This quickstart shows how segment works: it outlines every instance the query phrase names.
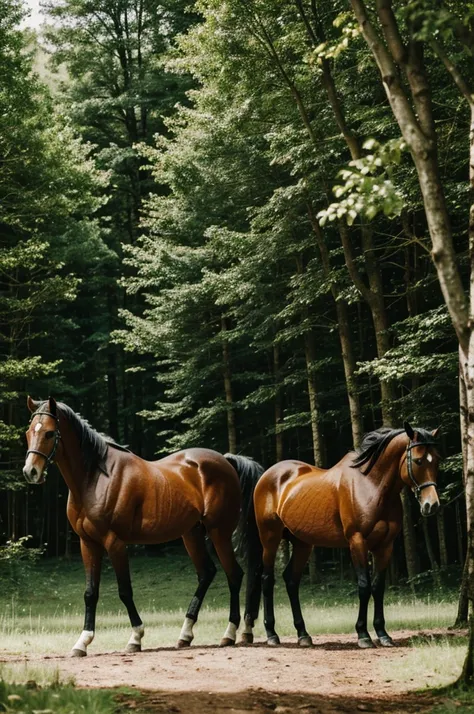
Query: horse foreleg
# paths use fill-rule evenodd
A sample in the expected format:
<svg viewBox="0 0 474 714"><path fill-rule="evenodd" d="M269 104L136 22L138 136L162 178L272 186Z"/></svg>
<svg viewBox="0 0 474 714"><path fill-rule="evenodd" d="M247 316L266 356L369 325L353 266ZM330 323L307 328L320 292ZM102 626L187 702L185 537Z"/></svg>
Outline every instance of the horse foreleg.
<svg viewBox="0 0 474 714"><path fill-rule="evenodd" d="M81 553L86 575L86 589L84 594L85 612L84 628L79 638L75 644L71 652L71 656L78 657L82 657L87 655L87 646L92 642L95 632L95 625L96 611L99 594L99 590L103 552L103 547L92 541L86 541L81 538Z"/></svg>
<svg viewBox="0 0 474 714"><path fill-rule="evenodd" d="M372 585L372 593L374 600L374 628L380 644L385 647L390 647L394 646L394 642L385 630L384 603L384 599L386 570L392 554L393 548L393 540L383 548L373 552L374 560L374 575Z"/></svg>
<svg viewBox="0 0 474 714"><path fill-rule="evenodd" d="M360 648L371 648L375 646L368 632L367 625L367 617L368 605L371 594L371 583L368 562L368 553L367 542L360 533L355 533L350 540L350 548L351 556L357 577L359 600L359 609L358 618L356 624L356 630L358 637L358 644Z"/></svg>
<svg viewBox="0 0 474 714"><path fill-rule="evenodd" d="M118 586L119 597L126 607L132 627L132 633L126 647L126 652L137 652L141 651L141 641L144 635L144 627L133 600L133 593L130 575L129 561L125 543L114 536L106 542L106 549L115 572Z"/></svg>
<svg viewBox="0 0 474 714"><path fill-rule="evenodd" d="M301 609L299 597L299 589L302 573L311 553L312 547L296 539L293 543L293 550L291 558L283 574L292 610L294 624L298 637L298 644L303 647L311 647L313 643L311 638L307 632Z"/></svg>
<svg viewBox="0 0 474 714"><path fill-rule="evenodd" d="M202 524L197 524L190 532L183 536L183 541L187 551L195 566L198 578L198 585L187 611L178 642L176 647L181 648L189 646L194 637L193 632L193 627L198 618L199 611L206 593L214 578L217 570L215 565L207 550L205 540L205 531Z"/></svg>
<svg viewBox="0 0 474 714"><path fill-rule="evenodd" d="M208 532L214 545L221 564L226 574L230 595L230 608L228 625L220 644L222 646L234 645L236 640L237 632L240 622L240 590L243 577L243 571L236 559L232 543L232 532L215 528Z"/></svg>

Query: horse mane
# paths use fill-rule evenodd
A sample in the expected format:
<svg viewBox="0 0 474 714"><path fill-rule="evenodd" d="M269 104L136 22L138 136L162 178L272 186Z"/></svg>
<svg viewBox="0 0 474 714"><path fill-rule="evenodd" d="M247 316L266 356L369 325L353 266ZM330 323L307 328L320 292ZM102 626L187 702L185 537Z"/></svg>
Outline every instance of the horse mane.
<svg viewBox="0 0 474 714"><path fill-rule="evenodd" d="M383 427L366 434L359 448L356 452L356 458L351 462L353 467L359 468L365 464L368 464L364 471L360 468L362 474L366 475L370 472L379 458L384 452L389 443L397 436L402 433L406 433L404 429L392 429L387 427ZM417 436L417 441L421 443L433 443L433 436L428 430L419 428L413 428Z"/></svg>
<svg viewBox="0 0 474 714"><path fill-rule="evenodd" d="M106 460L109 446L119 450L129 452L129 449L115 442L112 438L93 429L88 422L67 405L61 402L57 402L58 416L61 412L71 424L79 440L85 468L87 474L93 473L97 468L107 475ZM45 400L36 411L40 412L45 409L49 409L49 403Z"/></svg>

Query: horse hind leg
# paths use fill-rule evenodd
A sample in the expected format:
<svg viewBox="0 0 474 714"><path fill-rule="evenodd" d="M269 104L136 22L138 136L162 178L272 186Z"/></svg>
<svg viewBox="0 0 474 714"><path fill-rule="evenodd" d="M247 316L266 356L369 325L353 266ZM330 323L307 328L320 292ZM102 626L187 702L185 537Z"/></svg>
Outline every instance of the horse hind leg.
<svg viewBox="0 0 474 714"><path fill-rule="evenodd" d="M127 609L132 628L132 632L126 647L126 651L131 653L141 651L141 641L144 636L144 626L134 602L130 574L129 561L125 543L114 536L106 542L106 549L115 572L118 586L119 597Z"/></svg>
<svg viewBox="0 0 474 714"><path fill-rule="evenodd" d="M213 543L222 566L226 574L230 595L230 603L229 622L220 644L222 646L234 645L236 640L237 632L241 620L240 613L240 592L243 576L243 571L236 559L232 542L232 532L228 528L224 529L214 528L209 530L209 535Z"/></svg>
<svg viewBox="0 0 474 714"><path fill-rule="evenodd" d="M299 590L302 574L305 566L310 556L312 550L311 546L299 540L294 539L292 556L283 574L292 610L294 625L297 632L298 640L298 644L302 647L312 647L313 643L311 637L307 632L301 609L299 597Z"/></svg>
<svg viewBox="0 0 474 714"><path fill-rule="evenodd" d="M280 644L280 640L275 630L274 597L274 586L275 582L274 569L277 551L282 537L283 529L283 525L279 519L274 518L267 524L264 522L259 524L260 535L263 547L263 565L262 586L264 609L264 622L267 638L267 644L272 646Z"/></svg>
<svg viewBox="0 0 474 714"><path fill-rule="evenodd" d="M392 639L385 629L384 604L384 598L386 570L392 554L393 546L393 540L383 548L374 552L374 573L372 581L372 594L374 601L374 629L376 633L379 644L384 647L393 647L394 643Z"/></svg>
<svg viewBox="0 0 474 714"><path fill-rule="evenodd" d="M356 624L356 630L358 638L358 644L361 649L373 648L375 646L368 632L367 625L367 617L368 605L371 594L371 581L368 560L368 555L367 542L360 533L356 533L350 540L350 549L352 561L357 575L359 600L359 609L358 618Z"/></svg>
<svg viewBox="0 0 474 714"><path fill-rule="evenodd" d="M258 615L260 605L262 586L262 571L263 567L262 558L263 550L254 518L249 524L249 528L255 529L255 538L249 539L247 547L247 576L246 597L244 617L244 628L240 642L247 644L252 644L254 640L253 628Z"/></svg>
<svg viewBox="0 0 474 714"><path fill-rule="evenodd" d="M199 611L206 593L214 578L217 570L213 561L206 548L205 535L205 527L199 522L192 530L183 536L183 541L187 551L195 567L198 578L198 586L188 608L177 644L177 648L189 647L194 637L193 628L198 618Z"/></svg>

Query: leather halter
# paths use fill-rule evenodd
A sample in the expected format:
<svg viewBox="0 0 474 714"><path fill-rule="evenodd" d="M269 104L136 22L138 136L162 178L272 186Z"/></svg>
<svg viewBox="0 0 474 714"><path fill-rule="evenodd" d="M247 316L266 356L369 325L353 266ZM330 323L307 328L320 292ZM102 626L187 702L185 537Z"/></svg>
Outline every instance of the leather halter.
<svg viewBox="0 0 474 714"><path fill-rule="evenodd" d="M36 449L28 449L26 455L26 459L30 453L34 453L39 455L46 459L45 468L46 470L50 463L52 463L59 443L61 437L59 427L59 417L56 415L48 411L37 411L30 417L30 424L35 416L42 415L46 415L52 418L56 421L56 428L54 432L54 442L53 447L49 455L42 452Z"/></svg>
<svg viewBox="0 0 474 714"><path fill-rule="evenodd" d="M419 484L415 478L413 472L413 464L412 449L418 446L423 446L436 445L436 441L428 441L420 442L418 441L414 442L410 440L410 441L406 448L406 458L408 475L414 486L413 490L417 499L419 499L420 494L423 489L431 486L437 487L437 483L432 481L424 482Z"/></svg>

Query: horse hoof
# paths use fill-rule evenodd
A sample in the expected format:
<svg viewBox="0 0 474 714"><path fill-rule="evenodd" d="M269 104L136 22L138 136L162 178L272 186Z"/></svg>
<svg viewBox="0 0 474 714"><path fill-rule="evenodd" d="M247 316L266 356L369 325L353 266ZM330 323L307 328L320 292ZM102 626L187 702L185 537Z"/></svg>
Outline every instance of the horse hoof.
<svg viewBox="0 0 474 714"><path fill-rule="evenodd" d="M305 648L309 648L313 647L313 643L312 638L308 635L304 635L306 636L299 637L298 640L298 645L301 647Z"/></svg>
<svg viewBox="0 0 474 714"><path fill-rule="evenodd" d="M235 645L235 640L231 639L227 637L225 637L221 640L220 645L220 647L224 647L231 646Z"/></svg>
<svg viewBox="0 0 474 714"><path fill-rule="evenodd" d="M394 641L392 639L389 635L384 635L386 636L379 637L377 641L380 646L385 647L394 647L395 645Z"/></svg>
<svg viewBox="0 0 474 714"><path fill-rule="evenodd" d="M373 642L370 637L366 637L362 638L358 638L358 644L359 648L364 649L374 648L375 646Z"/></svg>
<svg viewBox="0 0 474 714"><path fill-rule="evenodd" d="M254 640L254 636L253 633L242 633L241 639L241 643L244 644L253 644Z"/></svg>
<svg viewBox="0 0 474 714"><path fill-rule="evenodd" d="M190 647L191 643L191 641L180 639L179 639L176 645L177 650L178 649Z"/></svg>
<svg viewBox="0 0 474 714"><path fill-rule="evenodd" d="M131 643L127 645L126 650L127 653L134 653L141 652L141 645L139 644L135 644Z"/></svg>
<svg viewBox="0 0 474 714"><path fill-rule="evenodd" d="M280 645L280 640L278 635L276 635L269 637L267 640L267 645L271 646L275 646Z"/></svg>
<svg viewBox="0 0 474 714"><path fill-rule="evenodd" d="M72 649L72 650L70 653L70 657L83 657L87 656L87 652L79 649Z"/></svg>

